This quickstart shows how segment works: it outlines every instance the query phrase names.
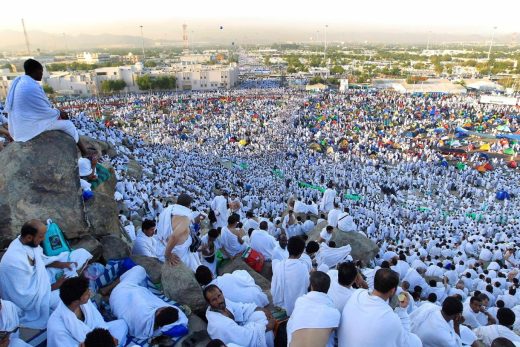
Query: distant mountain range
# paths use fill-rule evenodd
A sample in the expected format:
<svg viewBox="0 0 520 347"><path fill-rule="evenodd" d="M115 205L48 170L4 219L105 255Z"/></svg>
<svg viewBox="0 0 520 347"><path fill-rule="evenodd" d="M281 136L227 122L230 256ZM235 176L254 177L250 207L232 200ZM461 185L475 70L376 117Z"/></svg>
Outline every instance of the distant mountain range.
<svg viewBox="0 0 520 347"><path fill-rule="evenodd" d="M105 34L93 35L84 34L76 35L61 35L37 31L32 31L28 33L30 47L33 52L38 49L45 50L76 50L94 48L123 48L140 47L142 44L141 37L137 36ZM26 49L23 32L6 30L7 31L0 31L0 49L13 51ZM154 40L144 38L144 42L145 46L153 46Z"/></svg>
<svg viewBox="0 0 520 347"><path fill-rule="evenodd" d="M430 35L426 32L406 32L395 30L360 30L352 27L343 29L330 30L328 38L330 45L335 42L360 43L419 44L425 45L430 37L430 48L439 49L446 43L478 43L484 45L489 43L489 37L483 35L463 33L435 33ZM209 25L199 25L197 29L194 45L209 44L238 45L243 43L250 44L263 44L291 42L313 42L309 36L308 30L283 25L262 27L257 25L230 28L224 31L216 29ZM110 34L86 34L72 35L56 34L39 31L28 32L30 45L32 52L38 49L55 51L112 48L136 48L141 47L141 36ZM0 32L0 50L15 51L25 51L25 43L23 32L19 31L6 30ZM182 45L180 35L174 34L172 38L155 39L145 38L144 43L147 48L158 45ZM510 34L495 37L495 43L510 44L514 35ZM150 31L150 36L159 36ZM323 38L317 41L322 43Z"/></svg>

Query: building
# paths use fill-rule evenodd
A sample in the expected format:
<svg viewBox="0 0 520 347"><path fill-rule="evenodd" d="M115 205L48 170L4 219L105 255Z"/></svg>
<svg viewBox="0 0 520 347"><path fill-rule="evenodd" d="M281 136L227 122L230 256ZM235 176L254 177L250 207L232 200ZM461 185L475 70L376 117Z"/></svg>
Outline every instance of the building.
<svg viewBox="0 0 520 347"><path fill-rule="evenodd" d="M308 72L311 76L315 77L328 78L330 74L330 70L328 68L318 67L310 67Z"/></svg>
<svg viewBox="0 0 520 347"><path fill-rule="evenodd" d="M106 53L96 53L84 52L82 53L77 55L77 60L79 63L94 64L101 64L110 62L110 54Z"/></svg>
<svg viewBox="0 0 520 347"><path fill-rule="evenodd" d="M7 97L7 93L12 82L15 78L23 74L21 73L13 73L9 72L9 69L4 69L0 70L0 99L3 100Z"/></svg>
<svg viewBox="0 0 520 347"><path fill-rule="evenodd" d="M177 87L182 90L212 90L222 88L230 88L235 86L238 82L239 69L235 63L226 66L214 65L203 65L199 64L179 66L173 67L173 74L175 75L177 82Z"/></svg>
<svg viewBox="0 0 520 347"><path fill-rule="evenodd" d="M215 60L215 55L207 54L187 54L180 57L181 66L182 65L189 65L202 64L207 63L213 60Z"/></svg>
<svg viewBox="0 0 520 347"><path fill-rule="evenodd" d="M77 96L90 96L95 93L96 85L91 73L79 73L57 72L43 78L43 82L51 87L58 95Z"/></svg>
<svg viewBox="0 0 520 347"><path fill-rule="evenodd" d="M142 65L143 64L140 63L130 66L109 67L96 69L93 71L96 87L98 91L101 89L101 85L103 81L108 80L122 80L126 83L125 92L135 92L139 91L137 84L137 77L142 69Z"/></svg>

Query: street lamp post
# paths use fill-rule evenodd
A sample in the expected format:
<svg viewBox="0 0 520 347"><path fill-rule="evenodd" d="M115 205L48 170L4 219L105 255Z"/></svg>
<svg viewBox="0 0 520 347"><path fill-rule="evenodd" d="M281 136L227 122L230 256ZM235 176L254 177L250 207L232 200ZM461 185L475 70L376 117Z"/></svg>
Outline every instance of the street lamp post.
<svg viewBox="0 0 520 347"><path fill-rule="evenodd" d="M140 25L141 36L142 42L142 46L143 62L143 66L145 63L145 59L146 59L145 55L144 44L143 27L144 26Z"/></svg>
<svg viewBox="0 0 520 347"><path fill-rule="evenodd" d="M326 60L327 44L327 31L328 25L325 25L324 43L324 60Z"/></svg>

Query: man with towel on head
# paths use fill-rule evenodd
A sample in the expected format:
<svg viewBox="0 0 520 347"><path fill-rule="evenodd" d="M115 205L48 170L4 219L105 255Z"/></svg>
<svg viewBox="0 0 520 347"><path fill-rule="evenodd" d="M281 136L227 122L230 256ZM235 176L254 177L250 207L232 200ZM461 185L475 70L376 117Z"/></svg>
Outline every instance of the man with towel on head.
<svg viewBox="0 0 520 347"><path fill-rule="evenodd" d="M2 298L11 301L19 307L23 312L19 322L25 327L36 329L45 329L47 321L52 310L56 308L59 303L59 289L67 277L75 277L93 256L85 250L80 249L69 252L63 252L59 255L54 257L45 256L40 245L44 241L47 226L39 220L31 220L22 226L21 235L12 241L0 262L0 289Z"/></svg>
<svg viewBox="0 0 520 347"><path fill-rule="evenodd" d="M46 131L56 130L63 131L74 139L83 155L88 154L84 145L80 140L78 132L73 123L69 120L67 112L52 108L50 103L42 87L38 82L42 81L43 73L43 66L37 61L33 59L29 59L24 62L25 75L17 77L12 83L6 98L5 110L8 114L8 125L10 134L15 141L24 142L28 141Z"/></svg>
<svg viewBox="0 0 520 347"><path fill-rule="evenodd" d="M157 227L157 234L159 241L157 244L158 250L158 258L163 261L167 261L172 265L176 265L181 261L194 272L201 265L200 258L197 252L193 252L189 249L193 241L190 231L190 227L192 220L193 212L190 208L192 198L186 194L180 194L177 199L177 203L163 210L159 217L159 223ZM161 248L164 251L160 252Z"/></svg>
<svg viewBox="0 0 520 347"><path fill-rule="evenodd" d="M143 267L139 266L135 266L123 274L120 278L120 282L113 290L110 296L109 302L113 313L118 319L123 319L129 327L129 335L140 340L158 336L165 332L186 330L188 327L188 319L184 313L179 309L165 302L156 296L145 287L147 275Z"/></svg>
<svg viewBox="0 0 520 347"><path fill-rule="evenodd" d="M30 347L31 345L18 338L19 334L18 328L20 324L19 319L22 313L20 309L16 305L9 301L3 300L0 299L0 332L2 332L3 337L0 337L0 346L4 347Z"/></svg>
<svg viewBox="0 0 520 347"><path fill-rule="evenodd" d="M340 312L335 308L332 300L327 294L331 282L330 278L326 273L319 271L311 272L310 279L310 292L300 297L296 301L294 310L287 324L287 338L289 347L306 347L323 346L334 347L333 329L337 328L339 324L341 316Z"/></svg>

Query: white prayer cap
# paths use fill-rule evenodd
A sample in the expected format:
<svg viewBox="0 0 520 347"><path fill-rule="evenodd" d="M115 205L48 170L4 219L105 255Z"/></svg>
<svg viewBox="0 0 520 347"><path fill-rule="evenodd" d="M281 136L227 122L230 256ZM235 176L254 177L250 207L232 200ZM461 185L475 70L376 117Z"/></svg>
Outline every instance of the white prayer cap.
<svg viewBox="0 0 520 347"><path fill-rule="evenodd" d="M89 176L92 172L92 165L89 159L85 158L80 158L78 161L79 173L80 177Z"/></svg>

